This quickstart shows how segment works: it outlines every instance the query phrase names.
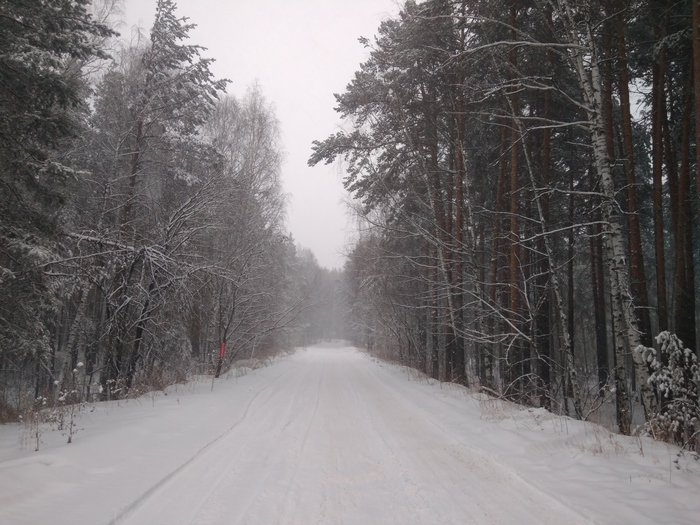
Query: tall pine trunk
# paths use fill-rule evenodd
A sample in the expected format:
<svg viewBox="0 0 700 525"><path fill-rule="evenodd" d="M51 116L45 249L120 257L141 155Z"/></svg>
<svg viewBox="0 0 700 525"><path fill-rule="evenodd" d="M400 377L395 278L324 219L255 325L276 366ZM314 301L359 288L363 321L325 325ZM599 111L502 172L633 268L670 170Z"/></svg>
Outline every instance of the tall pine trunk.
<svg viewBox="0 0 700 525"><path fill-rule="evenodd" d="M677 244L676 273L674 317L676 334L683 342L686 348L696 348L696 311L693 241L692 210L691 199L691 155L690 151L691 119L693 100L693 76L689 75L686 84L684 107L682 120L680 162L678 191L679 217L677 228Z"/></svg>
<svg viewBox="0 0 700 525"><path fill-rule="evenodd" d="M550 298L549 275L551 270L548 259L545 255L546 251L544 236L540 236L536 242L538 262L537 267L538 276L536 280L537 290L537 310L535 322L535 347L538 354L538 376L540 384L540 404L546 408L551 408L551 359L550 336ZM541 188L548 188L550 183L551 161L551 128L546 126L542 132L541 163ZM551 118L551 107L552 97L551 90L547 90L544 95L543 119L548 123ZM542 219L547 225L549 222L549 195L546 193L540 197L542 212ZM547 62L551 65L551 51L547 49Z"/></svg>
<svg viewBox="0 0 700 525"><path fill-rule="evenodd" d="M652 340L646 272L644 263L638 203L637 202L637 184L636 180L629 87L629 80L624 19L620 13L617 17L619 84L620 103L622 124L623 147L625 158L625 169L627 185L628 219L628 236L630 259L630 279L631 289L636 307L635 311L640 330L642 343L646 346L651 346ZM665 280L664 282L664 298L665 296Z"/></svg>
<svg viewBox="0 0 700 525"><path fill-rule="evenodd" d="M656 260L657 310L659 331L665 331L669 329L667 299L665 253L663 206L663 146L662 109L665 105L663 101L665 94L664 86L666 54L662 47L658 63L653 65L652 84L652 167L653 189L654 241ZM644 342L645 346L651 346L649 342Z"/></svg>
<svg viewBox="0 0 700 525"><path fill-rule="evenodd" d="M510 149L510 186L509 267L509 306L511 321L517 327L520 323L520 225L519 150L520 133L518 127L519 105L519 98L515 84L518 78L518 64L517 49L512 47L509 58L512 79L514 83L511 87L513 92L509 98L510 110L512 114ZM509 369L509 382L512 387L521 382L522 374L522 340L514 333L512 363ZM517 12L515 2L512 2L510 12L511 38L516 41Z"/></svg>
<svg viewBox="0 0 700 525"><path fill-rule="evenodd" d="M693 0L692 23L693 55L693 78L695 109L695 139L696 149L695 153L696 191L700 192L700 2ZM700 205L697 210L700 224Z"/></svg>

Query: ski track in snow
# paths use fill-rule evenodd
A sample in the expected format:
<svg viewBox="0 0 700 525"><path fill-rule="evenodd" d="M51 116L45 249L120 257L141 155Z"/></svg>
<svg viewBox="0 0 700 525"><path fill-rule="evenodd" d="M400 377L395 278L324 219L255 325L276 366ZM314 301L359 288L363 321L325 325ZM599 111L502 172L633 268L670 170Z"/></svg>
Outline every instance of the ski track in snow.
<svg viewBox="0 0 700 525"><path fill-rule="evenodd" d="M403 400L401 394L387 385L383 370L349 349L312 349L295 356L293 374L288 368L252 398L240 420L127 507L110 525L194 524L198 525L233 524L402 524L413 523L470 524L577 524L590 523L549 496L526 483L511 470L442 429L430 416Z"/></svg>
<svg viewBox="0 0 700 525"><path fill-rule="evenodd" d="M678 472L667 469L674 452L667 445L607 434L597 427L555 416L540 409L525 409L472 395L459 386L434 384L405 369L377 361L356 350L336 343L311 347L241 377L217 382L210 393L211 380L172 389L167 396L100 405L94 416L85 415L74 444L67 446L59 433L46 432L41 452L19 451L8 443L11 436L16 440L21 428L0 427L0 525L336 525L402 524L519 525L691 524L700 511L700 478L691 462Z"/></svg>

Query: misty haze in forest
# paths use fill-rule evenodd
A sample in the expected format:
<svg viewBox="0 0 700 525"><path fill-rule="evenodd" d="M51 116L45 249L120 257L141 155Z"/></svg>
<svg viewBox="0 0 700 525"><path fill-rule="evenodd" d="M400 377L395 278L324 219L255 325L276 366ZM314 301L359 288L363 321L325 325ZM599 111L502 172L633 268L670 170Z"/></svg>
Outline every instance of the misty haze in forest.
<svg viewBox="0 0 700 525"><path fill-rule="evenodd" d="M171 514L182 522L221 523L234 514L252 522L377 522L459 523L459 516L508 523L591 523L635 521L687 523L699 510L692 496L700 486L700 376L695 272L700 252L700 4L697 0L408 0L386 15L373 36L357 35L366 55L335 98L335 126L291 155L308 157L308 168L327 166L341 174L350 231L341 267L327 268L291 232L285 125L261 81L234 95L211 53L195 39L197 21L173 0L153 0L153 23L139 31L124 27L123 0L0 0L0 425L0 490L15 491L1 502L17 524L46 520L43 508L61 508L67 522L93 523L68 501L80 486L95 486L95 503L113 523L149 523ZM119 461L141 474L140 484L115 491L99 474L119 472ZM60 450L83 437L97 449L114 447L114 456ZM640 507L620 484L645 480ZM580 451L588 459L568 478L563 469ZM74 466L64 479L39 469L56 464ZM515 513L493 494L501 486L519 506ZM129 461L134 446L147 450L143 467ZM217 475L209 488L185 489L201 478ZM23 480L14 486L2 472L5 466ZM65 488L72 495L59 502L50 498ZM318 5L318 26L331 14ZM224 493L239 498L217 507ZM277 1L265 0L261 16Z"/></svg>

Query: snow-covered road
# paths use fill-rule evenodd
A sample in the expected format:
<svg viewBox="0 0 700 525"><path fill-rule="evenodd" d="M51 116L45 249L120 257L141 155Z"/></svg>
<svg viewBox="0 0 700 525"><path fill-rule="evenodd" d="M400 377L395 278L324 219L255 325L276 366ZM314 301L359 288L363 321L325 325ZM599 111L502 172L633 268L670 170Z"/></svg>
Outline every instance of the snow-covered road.
<svg viewBox="0 0 700 525"><path fill-rule="evenodd" d="M185 466L138 501L133 512L115 523L138 525L191 523L200 525L238 523L310 525L318 523L369 524L448 523L538 524L585 523L581 518L484 455L466 445L442 425L441 416L420 411L401 395L410 384L391 382L382 369L349 349L313 349L299 354L290 367L279 367L275 379L265 384L249 402L239 422Z"/></svg>
<svg viewBox="0 0 700 525"><path fill-rule="evenodd" d="M205 383L151 401L111 408L108 415L95 415L70 446L47 443L39 453L26 452L0 465L0 524L112 524L116 525L315 524L537 524L644 523L658 518L619 499L620 492L606 492L604 486L590 487L596 473L603 475L604 465L575 465L576 448L553 443L566 441L563 428L539 439L523 439L500 423L486 420L463 389L428 384L391 365L379 363L353 349L336 344L309 348L236 380L222 381L211 394ZM669 523L681 523L698 510L698 476L687 471L669 504L677 514L659 513ZM649 474L641 488L662 497L670 484ZM562 475L563 487L557 487L557 468L568 460L581 479ZM527 416L542 426L543 410ZM579 454L598 460L598 454L587 453L585 444ZM619 479L632 483L632 474L622 471ZM7 459L7 447L2 448L0 460ZM533 424L529 432L543 431ZM538 457L549 459L537 466ZM555 448L547 453L547 441Z"/></svg>

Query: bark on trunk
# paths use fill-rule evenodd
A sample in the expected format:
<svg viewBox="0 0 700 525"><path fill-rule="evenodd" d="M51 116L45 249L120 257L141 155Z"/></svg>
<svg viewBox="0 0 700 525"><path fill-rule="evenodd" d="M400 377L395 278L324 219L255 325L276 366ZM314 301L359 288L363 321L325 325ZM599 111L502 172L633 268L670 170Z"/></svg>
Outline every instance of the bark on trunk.
<svg viewBox="0 0 700 525"><path fill-rule="evenodd" d="M455 237L453 287L456 327L455 325L455 347L453 357L453 381L466 385L465 364L465 353L463 333L463 309L464 297L463 282L464 227L464 219L463 215L464 203L465 165L463 145L463 131L464 107L461 95L457 93L457 113L455 121L456 131L455 188L455 221L454 225ZM462 82L458 77L457 86L461 86Z"/></svg>
<svg viewBox="0 0 700 525"><path fill-rule="evenodd" d="M668 331L668 316L665 261L665 247L663 209L663 147L662 116L663 98L665 94L664 86L665 68L665 52L662 48L658 64L654 65L653 70L652 91L653 95L652 110L652 161L653 195L654 235L655 243L657 295L657 310L659 326L659 331ZM645 346L651 346L645 342Z"/></svg>
<svg viewBox="0 0 700 525"><path fill-rule="evenodd" d="M692 26L693 48L693 75L695 110L695 122L696 166L696 187L700 190L700 2L693 0ZM698 207L698 215L700 219L700 207Z"/></svg>
<svg viewBox="0 0 700 525"><path fill-rule="evenodd" d="M629 80L624 21L622 15L618 13L617 22L619 70L619 89L622 124L623 147L625 158L625 167L627 187L630 265L630 277L633 296L637 307L635 311L641 332L642 345L648 346L652 345L651 325L646 275L643 254L636 181L629 88Z"/></svg>
<svg viewBox="0 0 700 525"><path fill-rule="evenodd" d="M676 262L677 266L674 311L676 335L682 340L686 348L696 348L696 319L695 312L696 306L695 291L692 212L691 200L690 145L691 118L693 99L693 92L692 78L690 74L686 84L685 105L681 135L681 160L679 172L679 207L678 244L681 249Z"/></svg>
<svg viewBox="0 0 700 525"><path fill-rule="evenodd" d="M536 244L539 259L537 285L538 304L535 325L535 346L538 353L538 374L540 385L540 404L547 409L551 408L551 378L550 319L550 304L549 275L551 271L548 258L544 255L546 251L544 237L539 237ZM542 132L541 165L541 188L548 188L550 182L551 160L551 131L550 127L545 127ZM544 96L543 118L547 123L551 118L551 104L552 98L551 91L547 90ZM547 192L539 198L542 210L542 218L545 224L549 224L549 197ZM551 65L551 51L547 50L547 62Z"/></svg>
<svg viewBox="0 0 700 525"><path fill-rule="evenodd" d="M519 147L520 135L518 127L519 105L519 99L515 85L511 88L514 92L510 97L509 103L512 114L510 154L510 210L509 243L509 306L511 321L516 326L520 324L519 310L520 306L520 256L519 185ZM514 385L521 380L522 373L522 361L521 348L522 342L516 335L511 348L513 348L510 370L509 384ZM518 60L516 47L512 47L509 59L512 70L512 81L517 81ZM516 40L517 13L514 1L510 13L511 39Z"/></svg>

